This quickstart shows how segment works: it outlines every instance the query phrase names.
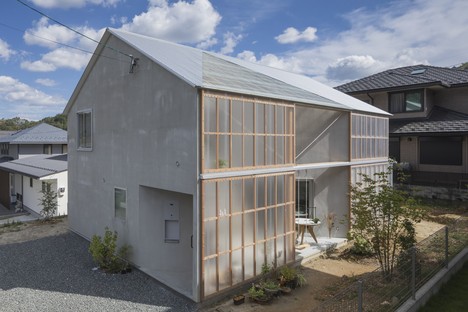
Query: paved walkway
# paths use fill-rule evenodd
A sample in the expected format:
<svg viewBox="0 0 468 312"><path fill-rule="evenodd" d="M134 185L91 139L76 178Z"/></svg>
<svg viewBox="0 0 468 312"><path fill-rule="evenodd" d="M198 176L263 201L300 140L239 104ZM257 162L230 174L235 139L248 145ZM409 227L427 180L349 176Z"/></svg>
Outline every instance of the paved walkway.
<svg viewBox="0 0 468 312"><path fill-rule="evenodd" d="M40 218L40 215L31 211L27 210L25 212L17 213L15 211L13 206L11 209L7 209L7 208L0 204L0 225L2 224L14 222L27 222L36 220Z"/></svg>

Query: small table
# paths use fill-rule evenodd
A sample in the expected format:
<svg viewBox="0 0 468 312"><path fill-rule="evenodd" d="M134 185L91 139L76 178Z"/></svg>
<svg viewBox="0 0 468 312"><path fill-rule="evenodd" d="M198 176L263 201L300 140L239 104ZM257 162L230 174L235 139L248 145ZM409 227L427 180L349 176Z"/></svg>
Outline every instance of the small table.
<svg viewBox="0 0 468 312"><path fill-rule="evenodd" d="M301 245L303 244L303 240L305 231L307 227L307 229L316 243L318 243L318 242L313 230L313 227L321 224L320 220L317 223L313 222L313 219L303 218L296 218L295 221L296 225L298 225L299 229L297 234L296 239L301 235Z"/></svg>

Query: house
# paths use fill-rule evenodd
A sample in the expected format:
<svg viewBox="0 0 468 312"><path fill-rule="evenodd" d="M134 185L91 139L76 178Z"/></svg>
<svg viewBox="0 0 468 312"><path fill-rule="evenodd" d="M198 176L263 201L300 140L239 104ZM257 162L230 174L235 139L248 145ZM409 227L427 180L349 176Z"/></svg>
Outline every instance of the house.
<svg viewBox="0 0 468 312"><path fill-rule="evenodd" d="M38 200L42 196L41 191L49 182L58 195L58 214L66 214L67 208L67 165L66 156L53 157L67 153L67 131L43 123L32 127L11 133L0 137L0 205L13 211L17 208L29 210L38 213L43 209Z"/></svg>
<svg viewBox="0 0 468 312"><path fill-rule="evenodd" d="M447 68L424 65L416 65L387 70L379 73L338 86L337 89L393 114L390 118L390 156L409 167L411 175L410 183L420 185L459 187L465 187L468 183L468 71L454 68Z"/></svg>
<svg viewBox="0 0 468 312"><path fill-rule="evenodd" d="M295 262L295 215L323 218L333 212L338 218L332 234L337 237L346 237L350 203L348 195L350 181L355 180L360 172L380 172L388 166L388 113L319 83L307 77L221 55L120 30L107 29L63 112L68 115L69 151L69 227L89 240L94 234L102 235L106 226L118 232L120 241L132 245L131 262L139 269L195 301L202 301L250 281L261 273L261 268L264 263L280 266ZM321 237L329 237L325 222L315 230L320 244ZM363 153L355 154L356 146Z"/></svg>

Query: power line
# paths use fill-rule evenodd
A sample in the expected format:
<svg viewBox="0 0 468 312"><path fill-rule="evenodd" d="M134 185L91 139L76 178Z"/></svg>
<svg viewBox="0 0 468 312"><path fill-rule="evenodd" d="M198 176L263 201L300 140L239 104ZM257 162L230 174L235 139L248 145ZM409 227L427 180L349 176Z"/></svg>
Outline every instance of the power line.
<svg viewBox="0 0 468 312"><path fill-rule="evenodd" d="M64 27L72 31L77 34L86 38L98 44L98 45L102 43L76 30L66 25L55 19L44 13L29 5L21 0L15 0L30 9L47 18ZM108 48L133 59L133 56L108 46L104 47Z"/></svg>
<svg viewBox="0 0 468 312"><path fill-rule="evenodd" d="M95 53L84 49L73 46L63 43L50 39L29 33L29 35L34 37L60 45L86 53L94 55L98 55L105 58L111 59L113 60L122 61L122 60L104 55ZM0 22L0 25L7 28L20 32L26 32L26 30L23 30Z"/></svg>

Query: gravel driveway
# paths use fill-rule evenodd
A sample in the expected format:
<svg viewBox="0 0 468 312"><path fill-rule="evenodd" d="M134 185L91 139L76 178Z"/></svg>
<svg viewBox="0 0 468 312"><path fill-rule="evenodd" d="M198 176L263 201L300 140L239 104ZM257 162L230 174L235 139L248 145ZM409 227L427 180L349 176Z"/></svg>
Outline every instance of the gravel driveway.
<svg viewBox="0 0 468 312"><path fill-rule="evenodd" d="M137 270L127 274L117 274L113 275L91 270L95 266L88 252L89 243L74 233L67 233L26 242L4 245L0 245L0 311L140 311L197 311L197 305L191 301L169 290L156 281Z"/></svg>

